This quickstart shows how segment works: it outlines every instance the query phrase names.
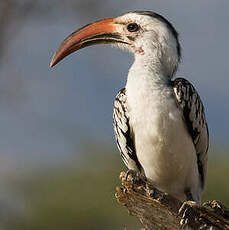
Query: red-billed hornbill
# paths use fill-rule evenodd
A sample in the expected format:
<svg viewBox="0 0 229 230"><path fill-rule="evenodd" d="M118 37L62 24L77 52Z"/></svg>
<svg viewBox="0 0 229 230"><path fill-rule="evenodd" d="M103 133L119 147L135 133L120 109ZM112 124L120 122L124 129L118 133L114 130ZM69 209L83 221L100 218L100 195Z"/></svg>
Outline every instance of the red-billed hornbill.
<svg viewBox="0 0 229 230"><path fill-rule="evenodd" d="M116 141L121 154L121 158L129 169L139 171L160 190L168 193L182 201L190 199L200 202L205 182L207 166L207 154L209 142L208 128L204 112L204 108L198 93L190 82L182 78L171 80L176 72L181 56L181 50L178 38L178 34L170 22L160 15L149 11L134 11L115 18L104 19L88 25L74 32L63 41L50 63L51 68L66 56L77 50L94 44L111 43L134 54L135 60L129 71L126 86L118 92L114 104L113 122Z"/></svg>

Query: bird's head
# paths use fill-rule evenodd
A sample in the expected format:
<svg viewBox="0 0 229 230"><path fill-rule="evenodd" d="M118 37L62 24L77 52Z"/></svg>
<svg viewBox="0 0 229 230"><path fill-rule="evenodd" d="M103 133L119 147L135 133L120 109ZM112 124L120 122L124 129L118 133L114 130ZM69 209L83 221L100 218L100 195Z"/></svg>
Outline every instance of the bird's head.
<svg viewBox="0 0 229 230"><path fill-rule="evenodd" d="M74 32L63 41L54 55L50 64L51 68L65 57L75 51L90 45L99 44L105 44L109 43L134 53L136 58L139 58L148 62L155 60L166 69L168 75L172 77L176 71L181 55L180 46L178 38L178 34L170 22L160 15L150 11L134 11L115 18L104 19L85 26Z"/></svg>

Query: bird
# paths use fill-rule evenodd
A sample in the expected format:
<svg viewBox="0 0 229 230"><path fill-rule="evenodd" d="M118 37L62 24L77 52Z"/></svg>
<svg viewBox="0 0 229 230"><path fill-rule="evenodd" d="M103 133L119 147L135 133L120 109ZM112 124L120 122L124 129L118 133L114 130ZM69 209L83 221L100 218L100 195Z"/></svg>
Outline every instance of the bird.
<svg viewBox="0 0 229 230"><path fill-rule="evenodd" d="M180 77L173 80L181 59L181 47L178 33L172 24L163 16L152 11L133 11L114 18L103 19L87 25L77 30L71 34L62 42L51 60L50 67L54 66L68 55L82 48L96 44L111 44L134 55L134 61L128 73L125 87L119 91L114 101L113 118L113 123L115 138L122 159L129 170L133 170L145 176L149 182L161 191L169 194L182 202L189 200L200 203L206 180L209 140L209 133L203 104L197 91L189 81Z"/></svg>

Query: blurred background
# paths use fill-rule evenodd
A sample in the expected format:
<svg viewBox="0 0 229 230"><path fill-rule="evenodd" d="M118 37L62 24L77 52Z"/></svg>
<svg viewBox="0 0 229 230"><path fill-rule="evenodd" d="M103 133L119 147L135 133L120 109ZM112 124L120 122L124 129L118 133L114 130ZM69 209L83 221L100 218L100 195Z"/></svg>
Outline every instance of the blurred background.
<svg viewBox="0 0 229 230"><path fill-rule="evenodd" d="M228 96L229 72L228 64L229 42L228 18L229 2L225 0L204 0L200 1L164 0L125 0L99 0L95 1L89 0L0 0L0 7L0 186L0 230L37 230L64 229L68 230L83 229L139 229L138 221L133 217L129 217L126 210L117 203L114 196L116 186L120 184L118 177L121 170L127 170L122 163L113 138L112 121L113 100L118 90L124 86L128 69L134 59L131 55L107 46L95 46L81 50L76 54L71 55L53 69L48 66L52 55L62 40L74 30L88 23L107 17L114 17L133 10L153 10L163 15L171 21L179 32L183 51L183 58L177 76L184 76L190 80L198 90L205 105L209 126L211 143L209 155L208 179L204 199L219 199L229 206L229 186L228 182L229 168L228 148L229 130L228 116L229 110Z"/></svg>

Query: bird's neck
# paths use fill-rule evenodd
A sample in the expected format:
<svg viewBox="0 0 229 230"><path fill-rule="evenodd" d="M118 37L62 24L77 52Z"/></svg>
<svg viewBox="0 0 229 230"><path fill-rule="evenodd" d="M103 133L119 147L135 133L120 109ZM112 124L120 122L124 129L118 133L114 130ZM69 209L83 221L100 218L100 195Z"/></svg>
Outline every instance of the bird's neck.
<svg viewBox="0 0 229 230"><path fill-rule="evenodd" d="M127 80L126 89L127 100L129 112L132 113L133 117L137 119L143 116L149 117L153 111L159 117L166 107L164 101L169 101L173 92L170 82L170 78L165 74L163 66L156 62L152 62L150 63L146 60L147 61L136 59L135 60L129 71ZM134 122L133 120L130 122Z"/></svg>
<svg viewBox="0 0 229 230"><path fill-rule="evenodd" d="M135 57L135 60L129 71L127 81L126 88L133 91L134 90L139 91L154 90L164 88L169 85L170 81L170 79L167 74L167 69L163 65L158 59L154 58Z"/></svg>

